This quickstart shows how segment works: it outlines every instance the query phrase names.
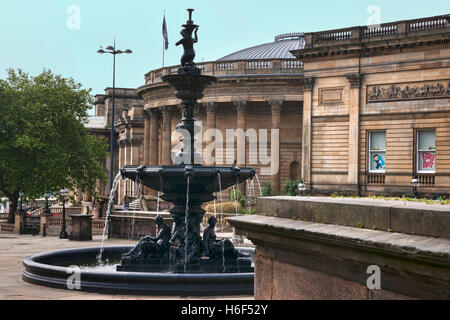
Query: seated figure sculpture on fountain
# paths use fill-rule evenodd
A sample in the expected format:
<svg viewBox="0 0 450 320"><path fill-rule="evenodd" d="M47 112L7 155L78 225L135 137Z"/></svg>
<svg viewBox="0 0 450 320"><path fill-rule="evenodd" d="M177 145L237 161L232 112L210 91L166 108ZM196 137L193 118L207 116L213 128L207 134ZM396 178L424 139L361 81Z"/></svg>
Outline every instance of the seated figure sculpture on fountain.
<svg viewBox="0 0 450 320"><path fill-rule="evenodd" d="M209 226L204 230L203 237L203 247L205 255L211 258L217 258L222 256L236 258L242 255L234 248L234 246L230 240L225 238L218 240L214 229L217 223L217 219L213 216L208 219Z"/></svg>
<svg viewBox="0 0 450 320"><path fill-rule="evenodd" d="M132 250L122 256L123 259L156 258L163 258L168 256L169 250L169 241L171 237L171 230L162 217L158 215L155 218L155 223L158 228L158 233L156 237L148 236L141 238L137 244Z"/></svg>

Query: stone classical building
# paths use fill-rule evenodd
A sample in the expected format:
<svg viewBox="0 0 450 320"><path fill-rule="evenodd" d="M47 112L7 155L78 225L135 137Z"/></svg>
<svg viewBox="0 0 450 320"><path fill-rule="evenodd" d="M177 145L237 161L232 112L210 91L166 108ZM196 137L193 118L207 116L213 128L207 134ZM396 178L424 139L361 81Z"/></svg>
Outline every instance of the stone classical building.
<svg viewBox="0 0 450 320"><path fill-rule="evenodd" d="M416 177L420 183L417 192L422 193L450 195L450 39L448 15L442 16L383 24L375 28L358 27L304 34L295 33L278 36L273 42L242 50L215 61L198 63L204 74L216 76L219 81L207 89L196 113L197 120L201 121L203 130L217 127L226 137L226 129L254 129L257 134L266 128L269 147L267 157L261 157L259 150L250 143L251 132L245 141L245 160L239 159L237 165L254 167L262 183L271 182L273 192L278 192L285 181L303 179L311 193L345 192L355 194L374 192L403 194L412 192L411 180ZM117 145L115 159L118 168L131 164L170 165L179 141L175 128L181 117L178 100L169 86L161 81L161 76L177 72L179 65L150 71L145 76L145 84L137 89L116 89ZM105 126L109 125L111 105L111 89L107 88L104 95L96 95L96 117L104 117ZM229 148L217 146L214 165L229 165L230 159L238 160L236 147ZM137 192L133 181L121 183L118 202ZM215 138L202 136L202 143L205 148ZM279 129L279 139L271 139L270 129Z"/></svg>
<svg viewBox="0 0 450 320"><path fill-rule="evenodd" d="M353 193L376 191L401 194L412 192L411 182L413 178L419 179L418 193L450 194L450 38L449 15L383 24L377 27L356 27L306 34L306 43L303 49L293 51L294 55L304 63L303 78L303 148L302 177L310 189L327 191L346 190Z"/></svg>

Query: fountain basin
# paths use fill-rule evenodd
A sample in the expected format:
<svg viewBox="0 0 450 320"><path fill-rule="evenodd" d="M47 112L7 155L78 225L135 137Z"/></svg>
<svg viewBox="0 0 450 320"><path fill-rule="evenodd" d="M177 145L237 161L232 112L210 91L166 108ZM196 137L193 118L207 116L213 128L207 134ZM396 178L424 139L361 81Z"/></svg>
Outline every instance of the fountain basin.
<svg viewBox="0 0 450 320"><path fill-rule="evenodd" d="M176 193L182 196L186 194L187 186L185 182L186 174L190 175L190 191L197 194L210 194L224 190L233 185L241 183L256 176L253 168L225 167L211 167L199 165L191 166L180 165L178 166L126 166L121 169L122 177L134 180L138 178L142 184L154 190L170 194ZM218 177L220 173L220 182Z"/></svg>
<svg viewBox="0 0 450 320"><path fill-rule="evenodd" d="M254 287L254 273L179 273L149 272L115 272L115 268L91 270L80 270L81 291L116 294L175 296L216 296L239 295L253 295ZM99 246L94 248L71 249L35 254L24 259L23 264L25 268L22 277L25 282L56 288L67 289L67 280L74 272L68 266L92 264L95 260L100 250ZM123 246L119 247L104 247L103 260L119 260L122 254L128 252L132 247ZM254 256L254 248L237 248L242 252Z"/></svg>

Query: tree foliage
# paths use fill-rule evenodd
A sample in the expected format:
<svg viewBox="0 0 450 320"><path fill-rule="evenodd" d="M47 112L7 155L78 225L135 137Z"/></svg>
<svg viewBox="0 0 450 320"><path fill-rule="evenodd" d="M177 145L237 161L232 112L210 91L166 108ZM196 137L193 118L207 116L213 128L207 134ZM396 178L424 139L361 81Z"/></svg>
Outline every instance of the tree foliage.
<svg viewBox="0 0 450 320"><path fill-rule="evenodd" d="M83 89L81 84L77 83L72 78L67 79L46 70L36 77L32 77L20 70L9 69L7 80L0 79L0 190L12 203L12 211L16 208L19 191L22 190L27 198L37 198L47 191L56 193L62 186L73 190L77 188L94 193L97 179L104 179L101 163L106 156L107 147L105 143L90 135L84 125L88 116L88 111L92 104L92 97L89 90Z"/></svg>

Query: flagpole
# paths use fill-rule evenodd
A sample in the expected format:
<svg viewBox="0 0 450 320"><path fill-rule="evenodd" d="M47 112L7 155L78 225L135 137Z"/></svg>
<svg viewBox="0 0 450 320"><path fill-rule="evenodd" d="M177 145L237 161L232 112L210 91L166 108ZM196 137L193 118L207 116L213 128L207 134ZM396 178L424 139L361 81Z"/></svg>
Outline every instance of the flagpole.
<svg viewBox="0 0 450 320"><path fill-rule="evenodd" d="M163 48L162 63L162 68L164 68L165 60L164 62L165 56L165 40L163 36L163 43L162 50ZM165 19L165 11L164 9L164 13L163 22Z"/></svg>

